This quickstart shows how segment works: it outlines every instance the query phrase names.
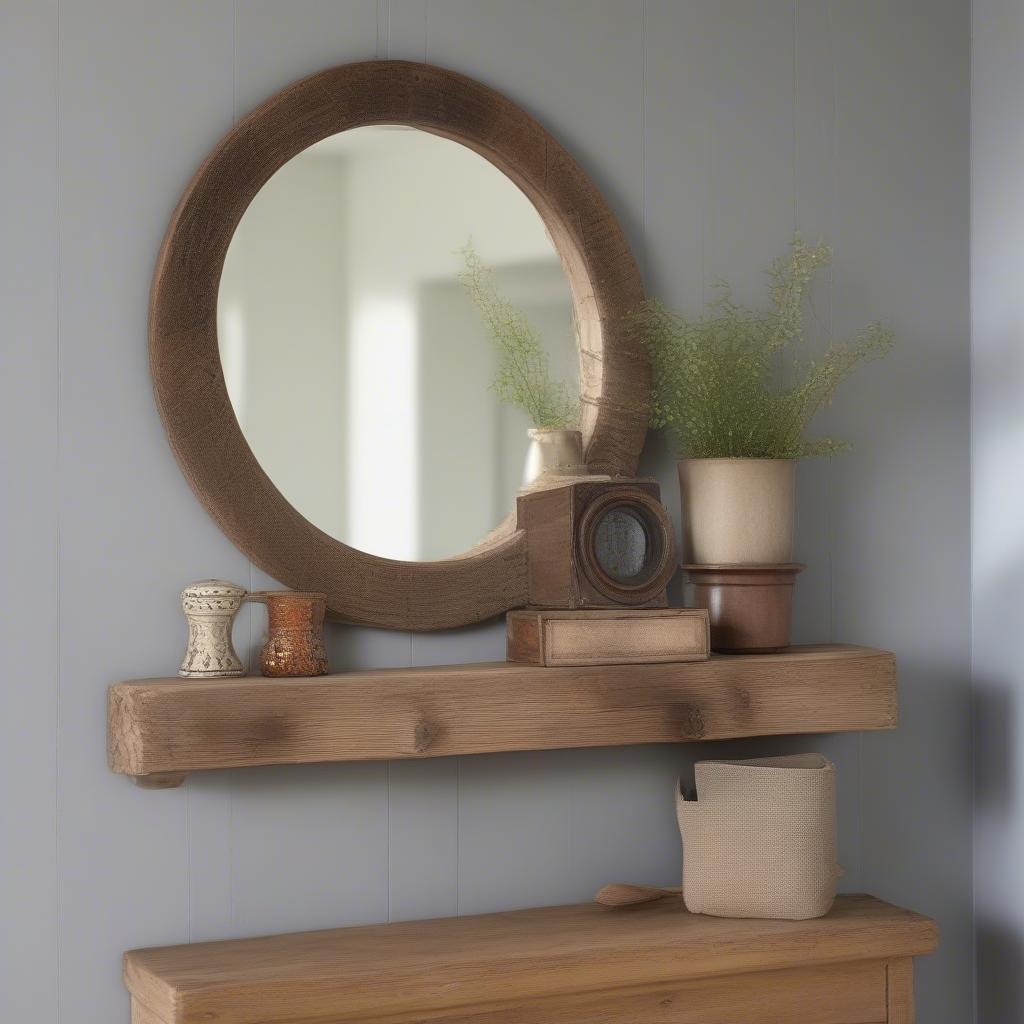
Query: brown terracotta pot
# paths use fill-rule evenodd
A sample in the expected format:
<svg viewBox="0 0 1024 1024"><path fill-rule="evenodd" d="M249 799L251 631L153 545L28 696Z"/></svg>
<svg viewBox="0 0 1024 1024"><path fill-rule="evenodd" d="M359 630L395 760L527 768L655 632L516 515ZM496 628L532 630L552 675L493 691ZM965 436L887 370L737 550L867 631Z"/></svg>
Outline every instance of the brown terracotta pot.
<svg viewBox="0 0 1024 1024"><path fill-rule="evenodd" d="M684 565L694 592L692 605L709 610L712 650L721 653L773 653L787 648L790 643L793 589L797 575L804 567L800 563L767 565Z"/></svg>
<svg viewBox="0 0 1024 1024"><path fill-rule="evenodd" d="M265 591L250 594L249 600L264 603L268 609L268 631L261 654L261 671L264 676L277 677L301 677L323 675L328 672L328 663L323 640L323 627L326 605L326 595L320 592Z"/></svg>

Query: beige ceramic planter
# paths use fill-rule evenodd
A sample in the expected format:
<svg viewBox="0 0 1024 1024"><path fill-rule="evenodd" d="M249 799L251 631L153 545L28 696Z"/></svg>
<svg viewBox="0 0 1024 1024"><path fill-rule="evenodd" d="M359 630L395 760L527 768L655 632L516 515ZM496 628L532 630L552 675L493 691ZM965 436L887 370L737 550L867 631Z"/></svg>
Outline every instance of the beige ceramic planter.
<svg viewBox="0 0 1024 1024"><path fill-rule="evenodd" d="M790 563L793 555L795 460L725 458L684 460L678 464L682 506L684 561L693 564L738 565Z"/></svg>

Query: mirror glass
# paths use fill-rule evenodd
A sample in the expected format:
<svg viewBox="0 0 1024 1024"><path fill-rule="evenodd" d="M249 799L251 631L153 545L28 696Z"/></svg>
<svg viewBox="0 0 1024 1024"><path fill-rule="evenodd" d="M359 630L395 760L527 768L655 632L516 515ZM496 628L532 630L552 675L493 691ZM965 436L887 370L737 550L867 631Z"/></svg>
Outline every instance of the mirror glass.
<svg viewBox="0 0 1024 1024"><path fill-rule="evenodd" d="M497 287L540 333L553 375L578 392L579 366L569 283L539 214L515 184L481 156L456 142L406 126L380 125L349 130L312 146L283 166L259 192L240 222L227 253L218 296L218 342L228 393L243 434L263 469L289 502L324 533L368 553L400 560L432 560L459 554L476 545L512 511L527 460L529 419L522 411L499 401L491 386L499 362L495 345L459 279L467 244L494 273Z"/></svg>

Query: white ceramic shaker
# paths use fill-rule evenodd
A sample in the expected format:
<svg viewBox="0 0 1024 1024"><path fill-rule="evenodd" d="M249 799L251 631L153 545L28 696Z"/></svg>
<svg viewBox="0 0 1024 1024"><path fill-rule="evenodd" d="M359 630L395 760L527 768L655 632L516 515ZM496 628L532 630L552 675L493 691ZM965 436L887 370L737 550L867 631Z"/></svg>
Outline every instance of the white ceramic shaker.
<svg viewBox="0 0 1024 1024"><path fill-rule="evenodd" d="M189 585L181 593L182 608L188 623L189 631L188 644L178 675L187 678L205 678L242 675L246 671L233 647L232 638L232 625L246 592L243 588L222 580L204 580Z"/></svg>

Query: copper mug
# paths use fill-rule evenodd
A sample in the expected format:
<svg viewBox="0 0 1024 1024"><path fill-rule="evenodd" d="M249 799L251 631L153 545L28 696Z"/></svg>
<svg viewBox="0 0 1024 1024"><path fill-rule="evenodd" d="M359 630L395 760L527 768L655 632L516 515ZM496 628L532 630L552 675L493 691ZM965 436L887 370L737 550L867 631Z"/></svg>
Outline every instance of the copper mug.
<svg viewBox="0 0 1024 1024"><path fill-rule="evenodd" d="M266 604L268 611L267 635L261 653L261 671L265 677L302 677L324 675L329 671L323 636L323 625L326 608L326 594L316 592L265 591L249 594L249 600Z"/></svg>

